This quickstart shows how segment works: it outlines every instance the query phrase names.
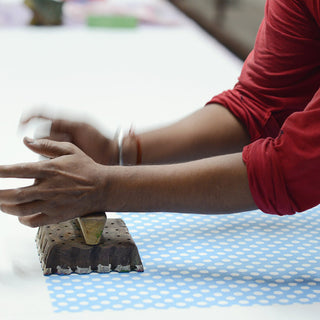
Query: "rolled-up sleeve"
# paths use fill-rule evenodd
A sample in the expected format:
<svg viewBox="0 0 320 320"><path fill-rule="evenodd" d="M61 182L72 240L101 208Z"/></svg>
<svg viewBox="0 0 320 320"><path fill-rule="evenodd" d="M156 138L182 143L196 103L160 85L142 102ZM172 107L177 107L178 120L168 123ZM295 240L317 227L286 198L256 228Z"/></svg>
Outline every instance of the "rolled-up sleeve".
<svg viewBox="0 0 320 320"><path fill-rule="evenodd" d="M294 112L284 123L277 138L272 138L260 139L243 148L243 160L247 167L250 189L257 206L265 213L284 215L288 215L303 211L313 207L320 203L320 88L303 112Z"/></svg>

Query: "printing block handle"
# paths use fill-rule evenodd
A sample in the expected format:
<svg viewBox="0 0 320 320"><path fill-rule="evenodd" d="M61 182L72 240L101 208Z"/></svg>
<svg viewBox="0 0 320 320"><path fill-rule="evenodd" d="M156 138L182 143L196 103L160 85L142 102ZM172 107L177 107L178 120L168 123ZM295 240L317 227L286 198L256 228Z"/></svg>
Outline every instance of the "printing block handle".
<svg viewBox="0 0 320 320"><path fill-rule="evenodd" d="M79 223L82 234L87 245L97 245L100 241L103 230L106 223L107 218L105 212L96 212L98 213L93 213L77 218L78 223Z"/></svg>

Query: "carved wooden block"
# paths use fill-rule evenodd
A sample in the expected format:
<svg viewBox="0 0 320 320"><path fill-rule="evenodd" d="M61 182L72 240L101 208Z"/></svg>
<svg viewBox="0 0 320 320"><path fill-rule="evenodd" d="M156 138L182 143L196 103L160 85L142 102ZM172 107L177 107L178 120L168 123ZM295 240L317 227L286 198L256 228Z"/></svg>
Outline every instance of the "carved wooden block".
<svg viewBox="0 0 320 320"><path fill-rule="evenodd" d="M144 271L138 249L127 228L123 220L119 218L114 219L108 219L102 233L99 245L89 245L85 243L78 223L76 219L53 225L44 226L39 228L36 238L39 256L44 275L48 275L53 273L62 274L69 274L73 272L80 273L101 272L109 272L113 270L119 272L140 271Z"/></svg>

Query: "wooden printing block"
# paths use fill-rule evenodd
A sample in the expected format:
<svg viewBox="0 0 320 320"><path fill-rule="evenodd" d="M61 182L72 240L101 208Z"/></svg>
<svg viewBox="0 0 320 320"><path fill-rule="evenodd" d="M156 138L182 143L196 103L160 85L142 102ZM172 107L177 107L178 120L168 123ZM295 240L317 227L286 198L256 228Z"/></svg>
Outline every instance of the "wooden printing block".
<svg viewBox="0 0 320 320"><path fill-rule="evenodd" d="M44 275L55 274L86 273L95 272L102 273L109 272L113 270L120 272L138 271L140 272L144 271L137 247L128 230L123 220L119 218L108 219L102 233L99 245L87 245L84 240L77 220L75 219L57 224L39 227L36 239L39 257Z"/></svg>

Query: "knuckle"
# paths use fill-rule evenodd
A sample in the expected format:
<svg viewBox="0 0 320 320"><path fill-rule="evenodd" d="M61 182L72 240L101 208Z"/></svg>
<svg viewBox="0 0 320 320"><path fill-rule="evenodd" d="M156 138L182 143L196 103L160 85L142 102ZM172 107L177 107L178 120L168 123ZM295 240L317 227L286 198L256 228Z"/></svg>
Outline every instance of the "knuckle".
<svg viewBox="0 0 320 320"><path fill-rule="evenodd" d="M13 206L12 209L15 214L19 216L23 216L27 214L26 210L25 205L15 205L17 206Z"/></svg>
<svg viewBox="0 0 320 320"><path fill-rule="evenodd" d="M51 159L47 161L42 165L41 171L47 173L45 174L49 174L56 169L57 169L57 166L54 160L55 159ZM42 181L41 179L36 179L34 183L34 187L35 186L39 187Z"/></svg>
<svg viewBox="0 0 320 320"><path fill-rule="evenodd" d="M38 143L41 147L44 150L48 150L52 148L52 140L43 138L42 139L38 139Z"/></svg>
<svg viewBox="0 0 320 320"><path fill-rule="evenodd" d="M25 191L20 188L17 188L15 194L15 200L18 202L23 202L25 199Z"/></svg>
<svg viewBox="0 0 320 320"><path fill-rule="evenodd" d="M74 143L73 145L71 142L64 141L66 142L62 142L62 145L67 152L69 153L73 153L75 149Z"/></svg>

